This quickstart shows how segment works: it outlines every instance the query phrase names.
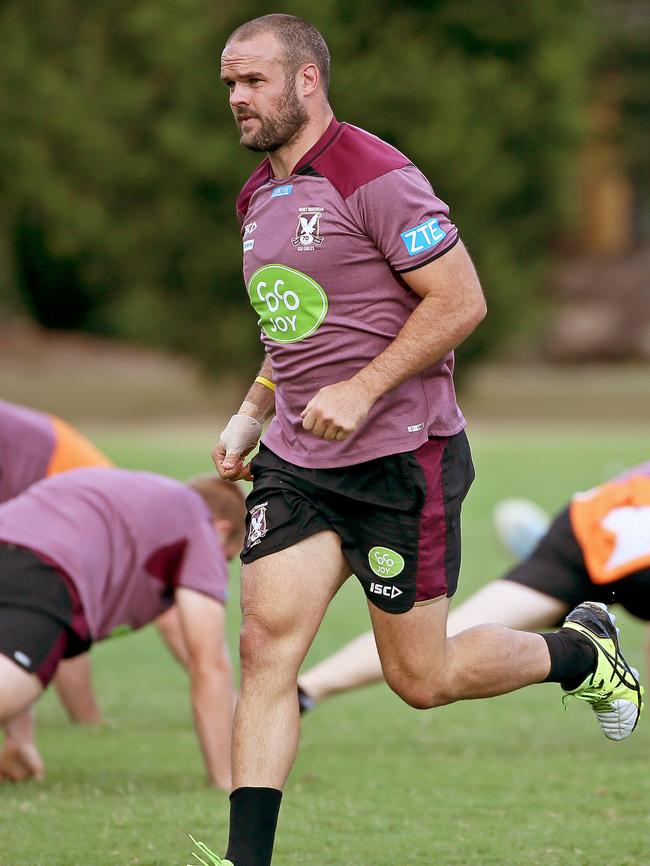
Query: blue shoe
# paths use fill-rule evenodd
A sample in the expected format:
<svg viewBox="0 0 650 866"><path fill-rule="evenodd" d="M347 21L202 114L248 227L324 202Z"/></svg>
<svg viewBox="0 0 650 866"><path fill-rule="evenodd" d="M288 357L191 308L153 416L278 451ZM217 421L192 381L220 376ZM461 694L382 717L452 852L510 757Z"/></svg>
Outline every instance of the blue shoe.
<svg viewBox="0 0 650 866"><path fill-rule="evenodd" d="M522 498L508 498L500 501L495 507L493 514L493 521L498 538L504 547L518 560L522 560L529 556L539 541L547 531L550 524L550 516L539 506L530 500Z"/></svg>

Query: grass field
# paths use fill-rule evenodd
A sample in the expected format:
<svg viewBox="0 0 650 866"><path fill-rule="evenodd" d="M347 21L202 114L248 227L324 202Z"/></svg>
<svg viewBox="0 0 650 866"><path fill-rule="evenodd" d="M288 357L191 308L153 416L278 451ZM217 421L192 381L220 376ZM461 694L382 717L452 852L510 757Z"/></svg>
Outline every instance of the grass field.
<svg viewBox="0 0 650 866"><path fill-rule="evenodd" d="M274 863L278 866L580 866L641 866L650 862L650 770L648 720L627 743L606 742L585 706L571 706L563 712L558 686L544 685L501 698L424 712L408 709L382 685L334 699L304 719L301 751L289 783L281 815ZM49 771L44 784L0 788L0 866L183 866L190 861L189 831L221 853L227 835L227 797L206 788L190 718L185 679L151 629L103 644L93 650L96 687L109 723L99 730L70 727L51 693L45 696L38 709L39 743ZM464 511L464 556L459 598L502 571L507 562L494 540L489 519L493 504L504 495L530 495L549 508L559 508L572 491L585 488L649 456L647 433L641 429L575 428L566 433L559 424L541 431L479 428L471 435L478 477ZM121 465L165 472L180 477L209 468L210 429L153 431L140 427L125 434L98 429L93 436ZM316 661L367 626L367 613L360 589L350 580L334 602L308 660ZM623 616L623 648L642 667L643 626ZM233 652L238 628L237 573L233 571L230 628Z"/></svg>

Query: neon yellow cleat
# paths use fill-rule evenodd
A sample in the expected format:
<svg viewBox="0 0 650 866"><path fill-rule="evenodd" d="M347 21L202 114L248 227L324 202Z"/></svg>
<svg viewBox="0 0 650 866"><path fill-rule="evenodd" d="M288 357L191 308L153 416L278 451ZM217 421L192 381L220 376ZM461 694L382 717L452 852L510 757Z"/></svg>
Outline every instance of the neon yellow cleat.
<svg viewBox="0 0 650 866"><path fill-rule="evenodd" d="M592 707L605 736L612 740L621 740L627 737L634 731L643 707L642 699L644 691L640 684L638 671L630 666L621 653L614 618L610 615L606 605L596 602L584 602L575 608L566 618L563 627L578 631L590 640L597 652L597 663L595 671L577 688L564 694L563 699L564 704L572 697L588 702Z"/></svg>
<svg viewBox="0 0 650 866"><path fill-rule="evenodd" d="M220 858L220 857L213 852L202 842L196 840L190 833L190 838L194 844L199 850L200 854L192 852L202 866L234 866L230 860ZM201 855L208 857L207 861L203 859ZM187 864L187 866L195 866L195 864Z"/></svg>

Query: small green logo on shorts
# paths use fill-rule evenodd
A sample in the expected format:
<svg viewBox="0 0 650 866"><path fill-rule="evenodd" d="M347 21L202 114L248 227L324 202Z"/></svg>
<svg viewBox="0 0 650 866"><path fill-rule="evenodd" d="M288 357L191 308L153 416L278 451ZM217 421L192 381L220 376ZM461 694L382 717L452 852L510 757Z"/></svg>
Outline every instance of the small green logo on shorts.
<svg viewBox="0 0 650 866"><path fill-rule="evenodd" d="M272 340L283 343L296 342L306 338L317 330L325 317L328 307L328 299L326 293L317 282L305 274L287 266L276 264L269 264L258 269L250 278L248 288L251 304L259 316L259 324L266 335Z"/></svg>
<svg viewBox="0 0 650 866"><path fill-rule="evenodd" d="M403 571L405 563L403 557L398 553L390 548L375 546L369 551L368 558L371 569L375 574L381 578L387 579L396 577Z"/></svg>

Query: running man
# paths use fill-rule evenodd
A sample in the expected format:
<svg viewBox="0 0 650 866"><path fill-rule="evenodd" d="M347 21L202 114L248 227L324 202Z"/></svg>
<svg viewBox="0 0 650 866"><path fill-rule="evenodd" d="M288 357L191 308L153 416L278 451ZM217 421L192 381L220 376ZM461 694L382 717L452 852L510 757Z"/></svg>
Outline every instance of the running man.
<svg viewBox="0 0 650 866"><path fill-rule="evenodd" d="M231 787L230 746L234 696L232 675L224 633L227 563L242 547L245 509L239 488L213 477L200 477L185 484L151 473L105 468L68 471L31 486L25 493L0 506L0 722L6 733L0 757L0 781L43 777L44 768L34 740L31 708L52 678L61 660L87 651L93 643L109 637L116 630L141 628L175 604L179 615L181 647L170 647L177 657L187 659L194 719L210 783L227 791Z"/></svg>
<svg viewBox="0 0 650 866"><path fill-rule="evenodd" d="M299 729L297 673L331 599L351 573L356 574L368 598L370 615L386 681L412 707L429 708L468 698L488 697L551 679L591 701L604 701L606 692L590 687L605 678L619 703L607 705L607 714L627 736L636 725L640 702L638 682L621 659L606 608L580 606L559 632L545 637L488 624L446 639L448 600L455 592L460 560L460 506L473 478L472 462L452 384L453 350L485 316L485 303L474 268L445 205L407 156L369 133L335 119L328 101L329 52L321 34L306 22L289 15L269 15L244 24L229 37L221 58L221 74L243 147L268 154L241 191L237 204L242 236L245 280L267 356L238 413L227 423L213 454L220 475L231 480L254 477L243 554L241 658L242 680L233 733L233 782L227 862L239 866L269 866L283 787L297 752ZM252 465L242 462L260 437L262 422L276 411Z"/></svg>
<svg viewBox="0 0 650 866"><path fill-rule="evenodd" d="M570 610L582 601L589 599L608 604L619 604L635 617L650 623L650 465L648 461L584 494L578 492L550 523L537 506L520 500L504 501L494 517L507 546L521 555L522 560L500 579L488 583L458 607L451 610L447 624L447 635L451 636L489 620L514 629L533 630L556 627ZM383 674L372 631L358 637L299 677L299 701L303 711L332 696L383 680ZM620 567L603 572L602 562L616 556L620 558ZM602 509L595 520L593 516L597 504Z"/></svg>

